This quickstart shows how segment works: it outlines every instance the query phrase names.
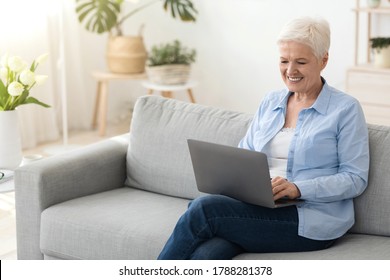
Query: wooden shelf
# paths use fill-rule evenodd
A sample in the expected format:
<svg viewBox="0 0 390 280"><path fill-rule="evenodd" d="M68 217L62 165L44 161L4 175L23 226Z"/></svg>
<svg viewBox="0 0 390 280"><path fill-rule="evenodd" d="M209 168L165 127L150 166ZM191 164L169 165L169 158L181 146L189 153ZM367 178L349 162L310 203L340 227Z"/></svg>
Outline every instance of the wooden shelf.
<svg viewBox="0 0 390 280"><path fill-rule="evenodd" d="M375 73L387 74L390 75L390 68L381 68L374 66L376 65L370 64L359 64L354 66L353 66L349 69L351 69L368 72Z"/></svg>
<svg viewBox="0 0 390 280"><path fill-rule="evenodd" d="M376 14L390 14L390 7L384 7L374 8L363 7L359 8L354 8L353 11L356 12L360 12Z"/></svg>
<svg viewBox="0 0 390 280"><path fill-rule="evenodd" d="M390 125L390 68L380 68L374 65L371 61L371 49L369 40L374 32L372 22L373 18L377 17L390 15L390 7L385 7L381 6L377 8L360 7L361 0L356 0L356 7L352 9L355 14L356 23L355 24L355 65L347 69L346 78L346 92L358 99L361 104L365 114L367 122L382 125ZM366 62L362 64L359 60L359 42L360 44L359 36L362 35L359 19L362 14L367 14L366 32L367 36L365 50Z"/></svg>
<svg viewBox="0 0 390 280"><path fill-rule="evenodd" d="M352 10L355 14L355 53L354 64L356 65L360 63L359 58L359 53L362 51L359 51L361 41L358 37L361 35L361 31L360 20L361 14L366 14L367 16L366 32L365 60L366 63L372 63L372 56L370 40L375 33L373 29L373 23L372 25L373 18L383 16L390 16L390 6L380 6L376 8L372 8L365 6L362 7L360 4L363 1L359 0L356 0L356 6Z"/></svg>
<svg viewBox="0 0 390 280"><path fill-rule="evenodd" d="M375 68L371 66L358 66L348 69L347 71L346 92L358 99L361 105L368 123L383 125L390 125L390 70L388 69Z"/></svg>

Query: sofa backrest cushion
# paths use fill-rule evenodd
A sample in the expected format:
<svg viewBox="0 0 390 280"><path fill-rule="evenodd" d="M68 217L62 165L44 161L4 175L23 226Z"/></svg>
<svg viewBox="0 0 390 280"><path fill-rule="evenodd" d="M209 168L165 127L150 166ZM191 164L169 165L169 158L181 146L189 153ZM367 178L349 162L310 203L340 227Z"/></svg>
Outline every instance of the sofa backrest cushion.
<svg viewBox="0 0 390 280"><path fill-rule="evenodd" d="M130 131L130 141L127 156L127 174L126 185L145 190L168 195L192 199L199 196L191 163L187 143L189 138L213 142L227 145L236 146L245 134L250 123L252 115L234 112L223 109L188 103L172 99L167 99L156 96L145 96L138 99L134 109Z"/></svg>
<svg viewBox="0 0 390 280"><path fill-rule="evenodd" d="M369 173L368 186L364 193L358 197L354 199L355 209L355 224L350 231L356 233L380 235L390 236L390 127L368 124L369 134L370 160L370 169Z"/></svg>

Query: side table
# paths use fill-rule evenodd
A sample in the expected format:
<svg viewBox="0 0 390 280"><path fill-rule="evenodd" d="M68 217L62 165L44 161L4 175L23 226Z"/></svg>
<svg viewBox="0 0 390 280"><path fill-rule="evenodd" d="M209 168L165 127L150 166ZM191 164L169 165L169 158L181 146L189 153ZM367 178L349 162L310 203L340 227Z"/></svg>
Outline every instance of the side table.
<svg viewBox="0 0 390 280"><path fill-rule="evenodd" d="M97 86L96 99L94 111L93 116L92 127L95 128L99 125L99 135L104 136L106 131L107 111L107 103L108 85L110 81L119 80L142 80L146 78L146 73L134 74L119 74L107 72L93 72L92 75L97 81Z"/></svg>
<svg viewBox="0 0 390 280"><path fill-rule="evenodd" d="M4 172L6 177L0 179L0 193L3 193L10 192L14 191L14 180L13 176L14 172L9 170L5 171L4 170L1 172Z"/></svg>
<svg viewBox="0 0 390 280"><path fill-rule="evenodd" d="M171 98L173 97L172 93L176 91L186 90L188 94L189 98L192 103L196 103L192 92L192 88L196 86L198 82L192 81L190 81L185 84L173 85L166 85L156 84L149 81L143 81L142 84L147 90L148 88L148 94L152 94L154 90L155 91L160 91L163 97Z"/></svg>

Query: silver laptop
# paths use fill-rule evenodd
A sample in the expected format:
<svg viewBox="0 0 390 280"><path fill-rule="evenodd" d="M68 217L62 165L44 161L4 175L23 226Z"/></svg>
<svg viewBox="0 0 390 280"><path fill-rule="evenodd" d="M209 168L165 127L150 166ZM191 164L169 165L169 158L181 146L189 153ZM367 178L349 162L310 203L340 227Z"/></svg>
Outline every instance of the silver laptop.
<svg viewBox="0 0 390 280"><path fill-rule="evenodd" d="M267 157L264 153L202 141L187 139L197 186L200 192L225 195L248 203L273 208L295 205L303 202L301 200L281 199L274 202Z"/></svg>

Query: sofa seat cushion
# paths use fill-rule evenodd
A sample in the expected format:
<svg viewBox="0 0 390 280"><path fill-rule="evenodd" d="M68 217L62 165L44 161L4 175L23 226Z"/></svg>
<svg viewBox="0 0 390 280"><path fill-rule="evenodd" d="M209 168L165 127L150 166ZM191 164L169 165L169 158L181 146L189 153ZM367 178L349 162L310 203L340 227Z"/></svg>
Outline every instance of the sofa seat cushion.
<svg viewBox="0 0 390 280"><path fill-rule="evenodd" d="M325 259L334 260L390 260L390 238L384 236L380 236L360 234L347 234L340 239L330 248L323 250L307 252L283 253L277 253L255 254L248 253L237 256L236 259L245 260L254 260L258 259L267 260L317 260Z"/></svg>
<svg viewBox="0 0 390 280"><path fill-rule="evenodd" d="M40 244L42 253L53 258L72 259L156 259L182 213L186 210L189 200L181 199L125 187L75 199L50 207L42 213L41 228L41 237Z"/></svg>

